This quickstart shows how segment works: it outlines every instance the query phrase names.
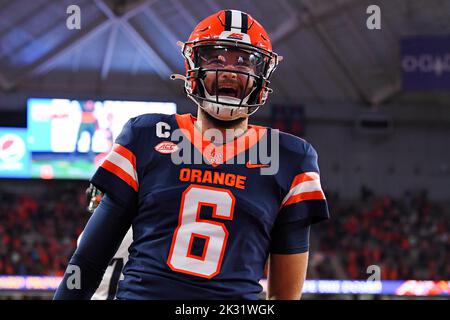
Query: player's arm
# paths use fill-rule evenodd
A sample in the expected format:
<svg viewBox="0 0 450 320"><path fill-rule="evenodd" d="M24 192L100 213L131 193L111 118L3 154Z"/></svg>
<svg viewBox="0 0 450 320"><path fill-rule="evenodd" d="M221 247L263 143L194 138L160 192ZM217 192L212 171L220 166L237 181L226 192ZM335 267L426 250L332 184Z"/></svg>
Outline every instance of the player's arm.
<svg viewBox="0 0 450 320"><path fill-rule="evenodd" d="M320 180L317 153L311 145L300 144L292 148L300 150L304 147L304 154L301 158L293 157L290 161L296 164L294 171L290 173L291 179L290 185L282 201L280 209L271 234L271 253L269 263L268 295L270 299L299 299L307 271L309 244L310 225L326 220L329 216L327 204L321 187Z"/></svg>
<svg viewBox="0 0 450 320"><path fill-rule="evenodd" d="M105 270L121 243L131 224L131 221L134 215L134 209L123 205L120 201L117 201L106 193L102 199L102 201L89 220L84 230L80 243L70 261L64 276L55 294L54 299L90 299L96 290L102 279Z"/></svg>
<svg viewBox="0 0 450 320"><path fill-rule="evenodd" d="M301 293L307 270L309 252L303 252L305 253L291 254L271 254L269 262L268 295L268 299L273 300L297 300L301 298Z"/></svg>
<svg viewBox="0 0 450 320"><path fill-rule="evenodd" d="M268 286L268 299L283 300L298 300L301 296L301 292L306 275L308 260L310 225L305 226L300 222L290 222L288 223L277 223L272 232L272 242L271 253L269 259Z"/></svg>

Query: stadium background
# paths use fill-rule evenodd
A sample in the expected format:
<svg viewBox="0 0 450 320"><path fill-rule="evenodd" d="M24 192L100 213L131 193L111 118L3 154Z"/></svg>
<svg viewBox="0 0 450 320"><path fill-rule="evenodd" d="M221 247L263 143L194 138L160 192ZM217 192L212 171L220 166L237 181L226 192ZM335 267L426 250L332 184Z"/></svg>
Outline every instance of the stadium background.
<svg viewBox="0 0 450 320"><path fill-rule="evenodd" d="M267 1L183 0L8 1L0 0L0 137L1 143L0 216L0 299L50 298L55 287L75 246L76 239L88 218L84 196L87 180L76 175L67 180L74 155L48 152L44 162L58 158L67 168L65 179L57 179L54 165L47 165L33 178L12 178L11 161L19 161L5 136L21 130L26 148L31 141L26 132L30 125L30 98L56 98L80 102L113 100L175 103L178 113L195 112L194 105L184 97L181 84L169 80L170 73L183 71L185 66L175 41L186 40L195 23L210 14L224 8L238 9L249 13L264 24L271 37L275 51L285 57L272 79L273 94L252 120L258 124L275 126L307 138L318 151L323 186L330 204L332 220L312 228L310 265L303 298L371 299L448 298L450 274L449 232L450 222L450 0L389 0L379 1L351 0L328 1L296 0ZM81 30L70 30L66 28L67 6L77 4L81 10ZM381 29L369 30L366 23L370 15L365 10L375 3L381 10ZM368 266L380 267L382 283L367 280L373 273ZM33 160L40 153L28 153Z"/></svg>

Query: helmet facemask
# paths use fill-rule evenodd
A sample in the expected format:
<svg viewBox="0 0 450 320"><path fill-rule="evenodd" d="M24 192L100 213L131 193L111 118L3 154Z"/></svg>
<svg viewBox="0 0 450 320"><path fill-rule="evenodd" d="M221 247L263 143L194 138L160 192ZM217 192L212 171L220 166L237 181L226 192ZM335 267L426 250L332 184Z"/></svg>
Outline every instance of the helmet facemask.
<svg viewBox="0 0 450 320"><path fill-rule="evenodd" d="M258 107L265 103L268 95L272 91L268 86L268 79L278 63L277 55L254 46L243 44L233 41L222 40L210 41L199 41L183 44L182 52L185 58L188 69L185 84L185 90L189 97L204 110L214 117L221 120L233 120L239 118L247 117L257 111Z"/></svg>

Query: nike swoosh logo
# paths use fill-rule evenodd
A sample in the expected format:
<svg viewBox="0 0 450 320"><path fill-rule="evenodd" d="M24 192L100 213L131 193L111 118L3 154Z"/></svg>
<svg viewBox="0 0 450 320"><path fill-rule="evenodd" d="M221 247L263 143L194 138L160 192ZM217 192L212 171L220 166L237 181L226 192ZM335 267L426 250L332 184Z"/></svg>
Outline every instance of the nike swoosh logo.
<svg viewBox="0 0 450 320"><path fill-rule="evenodd" d="M267 164L254 164L250 163L250 162L249 160L246 164L246 167L250 169L259 168L268 167L271 165Z"/></svg>

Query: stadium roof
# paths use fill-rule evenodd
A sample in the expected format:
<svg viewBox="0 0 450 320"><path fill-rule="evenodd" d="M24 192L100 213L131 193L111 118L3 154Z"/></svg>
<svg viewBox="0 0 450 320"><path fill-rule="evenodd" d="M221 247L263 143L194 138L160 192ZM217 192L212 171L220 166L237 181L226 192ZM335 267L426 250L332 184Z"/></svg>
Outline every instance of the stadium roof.
<svg viewBox="0 0 450 320"><path fill-rule="evenodd" d="M419 1L383 0L376 1L381 9L381 30L368 30L366 26L367 8L374 1L356 0L277 0L239 1L211 0L58 0L13 0L0 0L0 91L53 92L72 94L107 94L141 97L159 97L176 94L182 95L181 84L169 80L170 73L184 71L183 61L176 40L186 40L197 22L220 9L238 9L249 13L263 24L271 36L275 50L285 58L274 76L272 83L279 99L290 103L308 102L325 103L346 102L378 104L396 95L401 90L399 60L399 39L404 36L422 34L450 34L450 0ZM81 30L66 29L67 7L76 3L81 9Z"/></svg>

